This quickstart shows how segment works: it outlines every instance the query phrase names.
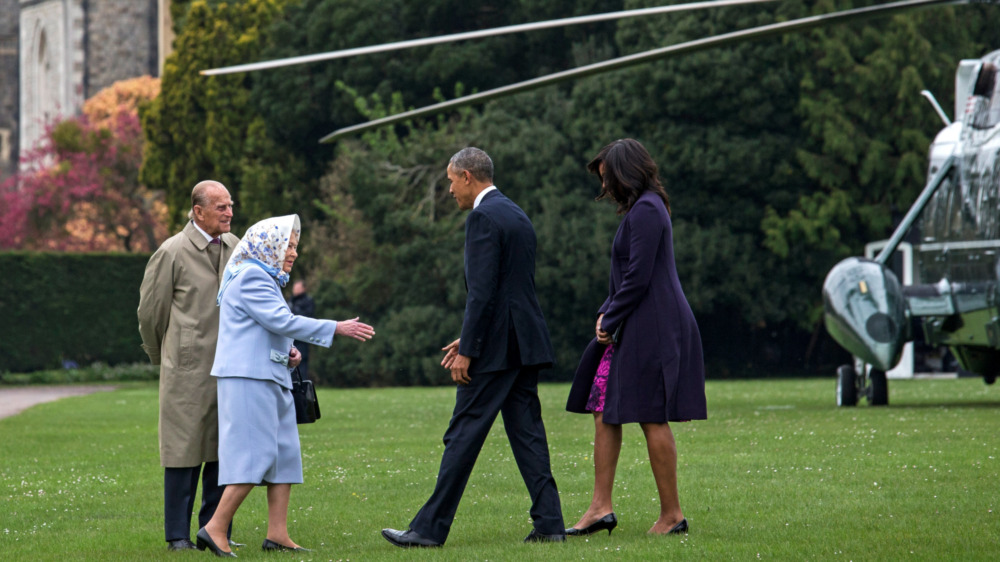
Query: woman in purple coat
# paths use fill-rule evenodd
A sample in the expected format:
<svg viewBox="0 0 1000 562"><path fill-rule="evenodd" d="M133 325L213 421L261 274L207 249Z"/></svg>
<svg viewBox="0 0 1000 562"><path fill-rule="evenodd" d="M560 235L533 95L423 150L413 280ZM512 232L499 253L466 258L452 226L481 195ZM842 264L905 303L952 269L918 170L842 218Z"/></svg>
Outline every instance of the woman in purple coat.
<svg viewBox="0 0 1000 562"><path fill-rule="evenodd" d="M646 438L649 457L661 504L659 516L649 533L662 534L687 532L688 524L679 505L676 473L677 461L676 444L668 422L707 418L702 347L697 323L681 288L674 261L668 198L659 180L657 167L645 147L634 139L620 139L604 147L587 167L603 181L599 199L610 198L618 205L618 214L625 214L613 242L609 295L598 311L595 336L584 352L570 391L566 410L579 413L593 413L595 421L594 459L595 469L594 494L589 508L572 528L566 530L566 535L585 535L606 529L610 533L617 523L612 500L614 477L622 442L622 423L639 423Z"/></svg>

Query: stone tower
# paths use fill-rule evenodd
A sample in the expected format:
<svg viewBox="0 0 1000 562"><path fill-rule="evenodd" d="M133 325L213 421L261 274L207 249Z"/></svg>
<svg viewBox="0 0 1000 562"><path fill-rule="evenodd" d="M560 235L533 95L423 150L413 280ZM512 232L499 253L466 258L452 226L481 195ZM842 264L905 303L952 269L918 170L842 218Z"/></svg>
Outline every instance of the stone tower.
<svg viewBox="0 0 1000 562"><path fill-rule="evenodd" d="M47 123L79 113L85 99L116 81L143 75L159 76L163 60L169 52L173 36L169 14L170 0L0 0L0 177L10 173L16 166L18 152L31 148L40 139Z"/></svg>
<svg viewBox="0 0 1000 562"><path fill-rule="evenodd" d="M0 179L11 173L16 167L18 150L19 78L18 40L19 30L19 19L18 0L0 0Z"/></svg>

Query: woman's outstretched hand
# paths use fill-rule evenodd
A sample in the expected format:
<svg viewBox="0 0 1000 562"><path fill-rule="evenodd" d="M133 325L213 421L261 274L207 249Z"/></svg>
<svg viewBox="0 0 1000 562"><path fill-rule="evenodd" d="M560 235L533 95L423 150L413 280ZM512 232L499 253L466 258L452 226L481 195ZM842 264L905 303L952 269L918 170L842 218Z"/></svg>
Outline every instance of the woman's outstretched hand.
<svg viewBox="0 0 1000 562"><path fill-rule="evenodd" d="M359 322L359 317L350 320L338 321L335 331L336 335L351 337L360 341L366 341L370 339L374 336L375 332L372 326Z"/></svg>

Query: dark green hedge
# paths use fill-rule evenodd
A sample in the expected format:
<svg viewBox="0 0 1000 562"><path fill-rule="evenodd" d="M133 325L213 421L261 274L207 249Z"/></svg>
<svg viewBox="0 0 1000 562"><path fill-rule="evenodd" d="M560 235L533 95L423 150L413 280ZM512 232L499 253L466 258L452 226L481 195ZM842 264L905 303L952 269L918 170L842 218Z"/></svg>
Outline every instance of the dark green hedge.
<svg viewBox="0 0 1000 562"><path fill-rule="evenodd" d="M24 372L62 367L63 361L72 361L82 366L99 361L110 365L149 361L140 346L136 312L139 298L139 289L149 254L75 254L20 252L0 252L0 372Z"/></svg>
<svg viewBox="0 0 1000 562"><path fill-rule="evenodd" d="M66 369L40 370L27 373L0 373L0 385L22 385L90 383L96 382L154 381L159 379L159 367L151 365L148 360L144 362L124 364L113 366L108 366L100 362L74 369Z"/></svg>

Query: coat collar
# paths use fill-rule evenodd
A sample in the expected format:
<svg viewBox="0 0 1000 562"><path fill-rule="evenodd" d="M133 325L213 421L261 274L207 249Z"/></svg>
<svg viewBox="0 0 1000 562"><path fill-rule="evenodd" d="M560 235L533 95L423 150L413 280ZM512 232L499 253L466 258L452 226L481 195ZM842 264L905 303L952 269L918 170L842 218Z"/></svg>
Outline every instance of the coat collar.
<svg viewBox="0 0 1000 562"><path fill-rule="evenodd" d="M182 231L194 246L200 251L204 251L210 243L194 224L190 219ZM219 237L225 248L232 248L239 242L239 238L231 233L224 233Z"/></svg>
<svg viewBox="0 0 1000 562"><path fill-rule="evenodd" d="M186 226L184 227L183 232L188 239L192 242L199 251L204 251L210 243L205 237L196 227L190 219Z"/></svg>
<svg viewBox="0 0 1000 562"><path fill-rule="evenodd" d="M478 208L478 206L482 204L482 202L489 198L491 198L500 193L498 188L495 186L489 186L482 192L477 196L477 201L474 205L473 209Z"/></svg>

